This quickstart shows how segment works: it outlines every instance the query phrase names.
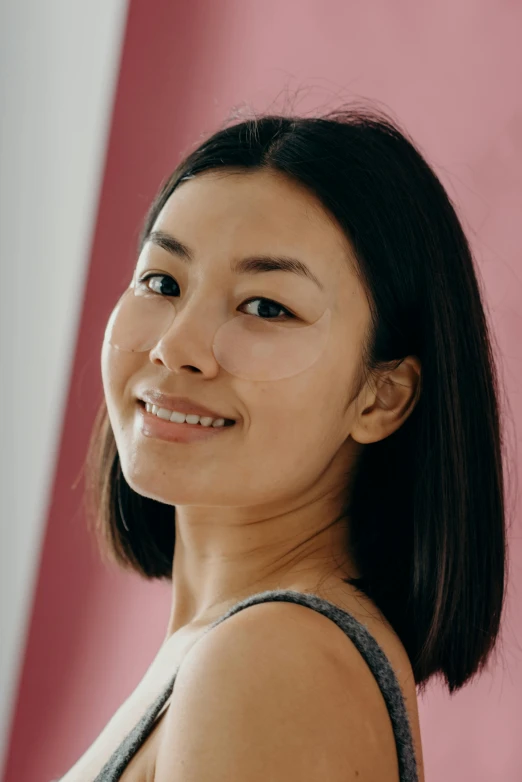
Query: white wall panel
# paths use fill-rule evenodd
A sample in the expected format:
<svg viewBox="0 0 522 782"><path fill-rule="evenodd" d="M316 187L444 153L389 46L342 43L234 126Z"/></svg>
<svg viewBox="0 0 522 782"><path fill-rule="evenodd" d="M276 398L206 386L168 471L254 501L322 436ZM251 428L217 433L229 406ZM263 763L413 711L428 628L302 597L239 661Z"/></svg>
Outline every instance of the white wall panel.
<svg viewBox="0 0 522 782"><path fill-rule="evenodd" d="M127 0L45 0L1 0L0 9L0 467L0 769L3 765L36 579L50 493L86 277L127 10Z"/></svg>

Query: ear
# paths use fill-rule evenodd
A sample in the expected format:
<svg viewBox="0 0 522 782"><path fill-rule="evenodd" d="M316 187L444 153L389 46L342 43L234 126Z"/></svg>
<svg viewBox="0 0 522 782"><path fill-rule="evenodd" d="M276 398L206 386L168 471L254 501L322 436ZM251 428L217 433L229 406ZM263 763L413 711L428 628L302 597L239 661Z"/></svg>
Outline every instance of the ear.
<svg viewBox="0 0 522 782"><path fill-rule="evenodd" d="M410 415L420 397L421 381L421 367L419 359L415 356L408 356L402 360L398 367L380 374L376 383L371 387L367 384L359 397L357 405L358 411L350 432L351 437L356 441L362 444L374 442L384 439L398 429Z"/></svg>

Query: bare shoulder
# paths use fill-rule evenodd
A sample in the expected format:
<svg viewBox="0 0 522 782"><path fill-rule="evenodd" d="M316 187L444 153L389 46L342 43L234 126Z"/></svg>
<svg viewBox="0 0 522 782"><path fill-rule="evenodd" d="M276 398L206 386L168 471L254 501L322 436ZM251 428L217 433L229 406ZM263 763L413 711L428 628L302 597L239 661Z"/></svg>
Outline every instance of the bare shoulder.
<svg viewBox="0 0 522 782"><path fill-rule="evenodd" d="M387 710L378 686L359 653L346 637L348 650L340 663L339 655L329 653L331 633L340 631L329 619L298 604L271 602L251 606L230 617L200 639L185 657L179 670L156 759L155 782L167 782L171 780L221 782L234 778L243 778L253 782L299 779L303 782L326 778L334 782L355 778L362 782L398 782L399 777L394 735Z"/></svg>

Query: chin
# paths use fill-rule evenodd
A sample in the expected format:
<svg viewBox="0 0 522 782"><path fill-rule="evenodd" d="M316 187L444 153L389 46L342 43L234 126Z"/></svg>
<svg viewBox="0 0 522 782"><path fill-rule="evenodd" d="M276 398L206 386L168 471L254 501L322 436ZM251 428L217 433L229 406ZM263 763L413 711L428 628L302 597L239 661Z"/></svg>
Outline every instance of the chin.
<svg viewBox="0 0 522 782"><path fill-rule="evenodd" d="M145 466L138 465L139 459L132 466L126 465L122 460L122 473L128 485L133 491L142 496L172 506L179 504L196 505L200 503L203 492L201 486L191 487L187 485L186 476L181 476L177 480L172 472L166 469L160 470L154 466L154 460L145 460L149 463Z"/></svg>

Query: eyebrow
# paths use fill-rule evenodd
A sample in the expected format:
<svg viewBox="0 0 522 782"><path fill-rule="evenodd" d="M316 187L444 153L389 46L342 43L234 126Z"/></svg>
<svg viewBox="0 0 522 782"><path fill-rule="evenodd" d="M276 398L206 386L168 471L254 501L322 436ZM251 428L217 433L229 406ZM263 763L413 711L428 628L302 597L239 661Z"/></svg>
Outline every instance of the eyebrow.
<svg viewBox="0 0 522 782"><path fill-rule="evenodd" d="M307 265L298 259L288 256L254 255L242 258L231 263L231 271L238 274L255 274L272 271L284 271L293 273L308 279L315 283L322 291L325 287ZM164 249L171 254L186 262L193 262L193 253L187 246L173 236L163 231L157 230L151 232L146 238L145 243L150 242Z"/></svg>

